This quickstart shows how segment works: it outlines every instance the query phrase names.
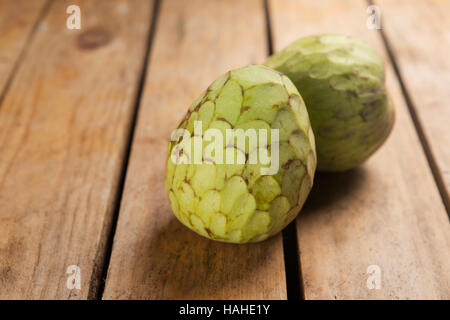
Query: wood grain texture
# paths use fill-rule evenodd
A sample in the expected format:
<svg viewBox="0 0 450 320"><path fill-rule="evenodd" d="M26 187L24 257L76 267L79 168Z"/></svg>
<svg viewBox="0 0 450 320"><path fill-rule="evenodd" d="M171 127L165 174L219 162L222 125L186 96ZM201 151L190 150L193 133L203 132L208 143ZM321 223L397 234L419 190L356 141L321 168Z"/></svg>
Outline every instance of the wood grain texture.
<svg viewBox="0 0 450 320"><path fill-rule="evenodd" d="M379 299L450 298L450 230L447 215L418 138L391 66L387 63L387 85L396 106L397 119L392 134L385 145L361 167L345 173L333 174L317 174L314 187L305 207L297 219L298 240L306 299ZM270 4L275 47L276 51L300 37L320 33L341 33L356 36L372 44L387 59L381 38L377 30L368 30L367 25L366 1L340 0L302 1L272 0ZM365 284L369 276L366 272L369 265L378 265L381 270L381 289L369 290Z"/></svg>
<svg viewBox="0 0 450 320"><path fill-rule="evenodd" d="M449 61L450 43L450 1L436 0L429 1L423 0L415 1L413 6L410 1L402 0L398 1L384 0L375 2L381 8L383 29L396 60L402 79L424 132L436 169L442 181L442 191L447 207L450 211L450 132L448 122L450 118L450 65Z"/></svg>
<svg viewBox="0 0 450 320"><path fill-rule="evenodd" d="M151 2L138 0L103 1L70 1L54 1L45 17L0 107L0 299L82 299L94 297L104 260L106 238L109 230L116 197L118 180L120 175L140 73L144 61L145 45L150 25ZM79 4L82 11L82 30L66 29L66 7L70 4ZM81 290L69 290L66 285L69 276L66 271L69 265L78 265L81 273Z"/></svg>
<svg viewBox="0 0 450 320"><path fill-rule="evenodd" d="M265 58L267 49L263 4L260 0L204 1L197 0L189 1L164 0L159 14L155 37L132 151L106 285L103 299L227 299L285 299L286 293L282 240L281 235L259 244L235 245L215 242L199 236L179 223L171 211L164 185L165 167L168 141L172 131L191 103L213 80L226 71L253 63L261 63Z"/></svg>
<svg viewBox="0 0 450 320"><path fill-rule="evenodd" d="M36 25L37 21L48 0L38 0L34 1L24 0L18 0L14 1L6 0L0 0L0 98L6 85L9 80L14 69L20 58L25 46L30 39L33 29Z"/></svg>

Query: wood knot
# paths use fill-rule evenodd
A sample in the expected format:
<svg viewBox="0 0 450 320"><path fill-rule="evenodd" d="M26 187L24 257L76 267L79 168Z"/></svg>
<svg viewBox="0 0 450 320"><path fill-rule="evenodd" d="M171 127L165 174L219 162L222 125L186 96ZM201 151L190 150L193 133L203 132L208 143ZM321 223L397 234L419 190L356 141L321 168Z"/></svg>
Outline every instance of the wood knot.
<svg viewBox="0 0 450 320"><path fill-rule="evenodd" d="M87 50L92 50L100 47L105 45L111 41L111 37L110 33L106 30L102 28L93 28L82 33L78 38L78 44L79 48Z"/></svg>

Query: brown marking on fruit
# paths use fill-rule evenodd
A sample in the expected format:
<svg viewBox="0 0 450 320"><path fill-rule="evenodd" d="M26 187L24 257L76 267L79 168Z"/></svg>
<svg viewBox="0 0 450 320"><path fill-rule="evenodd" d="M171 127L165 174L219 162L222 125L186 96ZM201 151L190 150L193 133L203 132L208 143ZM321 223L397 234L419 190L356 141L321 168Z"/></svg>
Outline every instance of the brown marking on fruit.
<svg viewBox="0 0 450 320"><path fill-rule="evenodd" d="M359 112L359 114L363 120L363 121L367 122L372 114L377 111L377 101L372 101L372 102L364 104L364 108Z"/></svg>
<svg viewBox="0 0 450 320"><path fill-rule="evenodd" d="M287 170L290 166L293 161L291 158L290 160L289 160L284 164L282 166L283 169Z"/></svg>
<svg viewBox="0 0 450 320"><path fill-rule="evenodd" d="M213 238L214 236L214 235L208 227L205 227L205 231L206 231L209 237Z"/></svg>
<svg viewBox="0 0 450 320"><path fill-rule="evenodd" d="M239 84L239 85L241 89L241 93L242 97L244 96L245 92L245 91L242 85Z"/></svg>
<svg viewBox="0 0 450 320"><path fill-rule="evenodd" d="M210 158L207 158L203 157L203 161L208 163L215 164L214 160Z"/></svg>
<svg viewBox="0 0 450 320"><path fill-rule="evenodd" d="M241 113L240 111L241 114L250 109L250 107L248 106L243 106L241 109Z"/></svg>
<svg viewBox="0 0 450 320"><path fill-rule="evenodd" d="M355 135L356 134L355 130L351 130L347 131L344 135L344 139L348 139Z"/></svg>
<svg viewBox="0 0 450 320"><path fill-rule="evenodd" d="M233 124L224 118L217 118L217 121L223 121L227 123L232 127L230 128L234 128Z"/></svg>
<svg viewBox="0 0 450 320"><path fill-rule="evenodd" d="M357 93L352 90L347 90L349 89L345 90L345 92L347 96L347 98L351 99L349 98L353 97L356 98L358 97Z"/></svg>
<svg viewBox="0 0 450 320"><path fill-rule="evenodd" d="M202 102L199 102L194 109L194 112L198 112L201 107L203 104Z"/></svg>

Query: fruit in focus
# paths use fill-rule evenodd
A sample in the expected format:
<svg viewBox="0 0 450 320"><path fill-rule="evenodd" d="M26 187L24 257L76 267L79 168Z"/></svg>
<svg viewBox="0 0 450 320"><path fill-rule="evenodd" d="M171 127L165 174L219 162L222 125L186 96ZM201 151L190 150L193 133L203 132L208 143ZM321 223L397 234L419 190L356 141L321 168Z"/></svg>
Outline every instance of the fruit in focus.
<svg viewBox="0 0 450 320"><path fill-rule="evenodd" d="M261 241L277 233L297 216L312 186L316 163L314 138L305 105L299 93L288 77L266 67L252 65L225 73L212 83L193 103L177 129L185 129L193 147L195 139L205 138L207 129L216 129L224 136L223 158L218 151L213 153L214 159L206 155L209 144L214 144L217 140L202 141L201 164L183 163L180 159L193 159L196 153L192 149L179 147L181 136L177 136L178 140L169 142L169 147L165 183L172 209L177 218L186 226L205 237L226 242L240 243ZM268 132L266 141L259 136L256 144L247 143L244 147L239 147L236 137L227 140L226 129L243 130L253 129ZM279 146L279 165L276 174L263 175L260 169L270 167L270 164L264 164L259 157L257 163L250 163L249 159L263 150L271 156L277 141ZM219 163L221 158L225 161L225 152L231 152L236 159L240 158L243 162L233 164ZM201 122L202 135L194 135L195 121ZM278 139L272 140L270 129L277 129ZM229 145L234 141L234 147Z"/></svg>
<svg viewBox="0 0 450 320"><path fill-rule="evenodd" d="M393 126L394 120L394 109L388 97L384 83L385 77L383 61L376 51L362 41L342 35L323 34L300 39L269 58L265 65L287 75L295 85L304 99L315 135L318 161L318 170L331 171L343 171L359 165L372 155L383 143L387 138Z"/></svg>

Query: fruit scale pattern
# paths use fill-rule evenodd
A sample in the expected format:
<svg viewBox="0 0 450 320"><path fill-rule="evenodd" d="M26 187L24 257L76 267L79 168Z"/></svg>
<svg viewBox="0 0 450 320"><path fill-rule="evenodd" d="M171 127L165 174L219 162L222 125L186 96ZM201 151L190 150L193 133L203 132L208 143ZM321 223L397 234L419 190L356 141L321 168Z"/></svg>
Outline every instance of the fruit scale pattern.
<svg viewBox="0 0 450 320"><path fill-rule="evenodd" d="M344 171L360 165L372 155L386 140L392 129L395 116L393 104L389 98L385 85L385 76L383 60L374 49L361 40L342 35L332 34L324 34L302 38L298 40L272 56L266 61L265 65L284 74L290 78L301 94L306 104L316 140L318 163L318 170L329 171Z"/></svg>
<svg viewBox="0 0 450 320"><path fill-rule="evenodd" d="M193 103L177 128L189 131L191 139L200 138L194 136L194 121L201 121L203 131L213 128L220 130L225 138L227 129L260 129L265 130L278 129L279 159L279 169L275 175L261 175L261 169L264 165L259 160L252 165L248 160L251 153L264 147L270 155L270 132L266 141L258 140L256 147L251 150L249 144L245 143L245 150L239 149L233 141L226 141L223 148L231 148L236 158L245 157L243 163L219 164L206 158L204 152L202 164L172 162L171 155L178 141L169 142L165 185L173 212L182 223L202 236L220 241L238 243L261 241L277 233L297 216L312 187L316 163L315 141L305 104L297 89L288 77L264 66L252 65L227 72L214 81ZM202 141L203 151L212 142ZM188 151L184 154L189 158L192 154Z"/></svg>

